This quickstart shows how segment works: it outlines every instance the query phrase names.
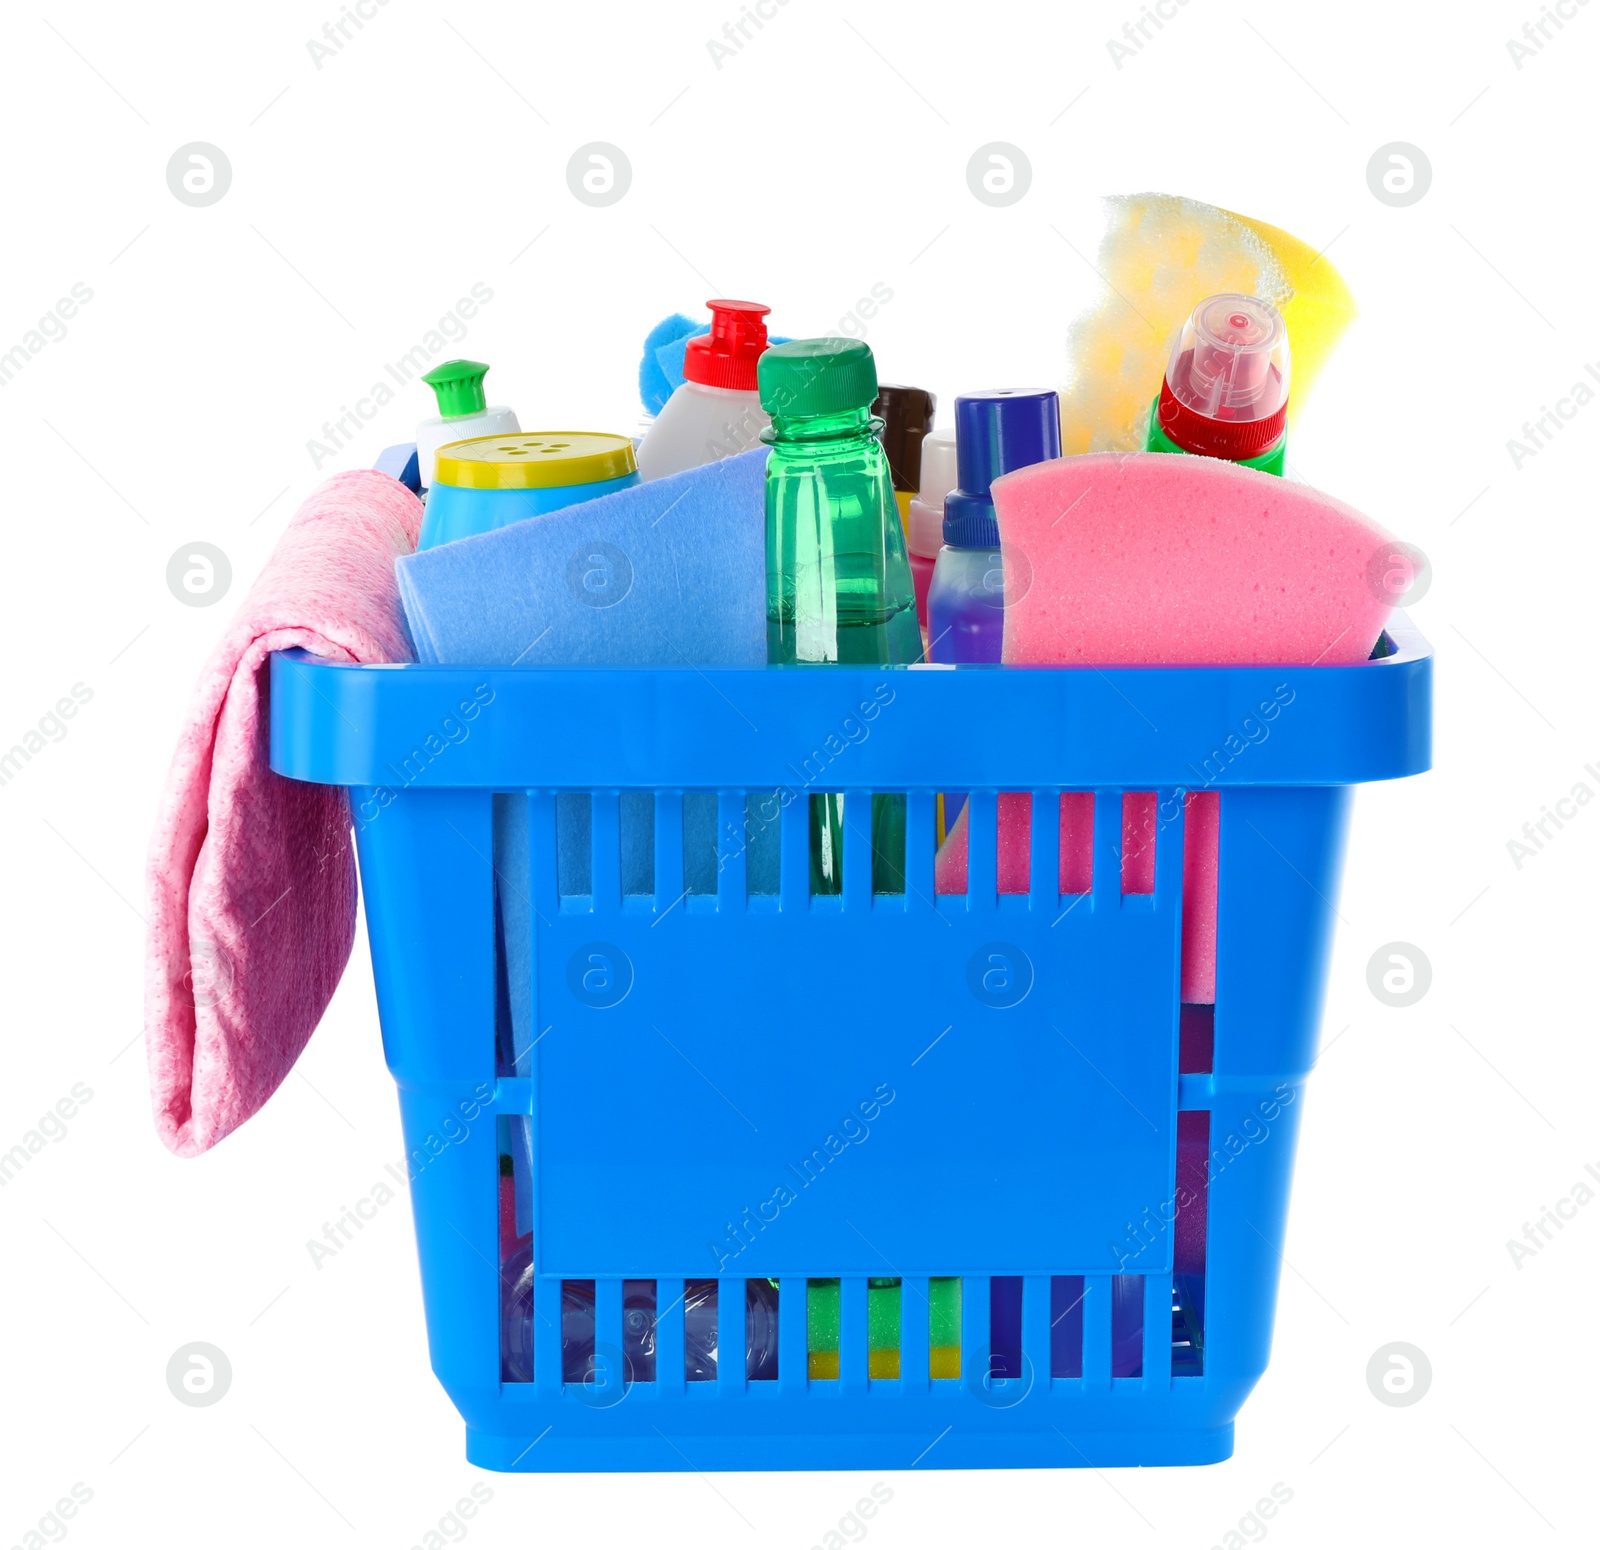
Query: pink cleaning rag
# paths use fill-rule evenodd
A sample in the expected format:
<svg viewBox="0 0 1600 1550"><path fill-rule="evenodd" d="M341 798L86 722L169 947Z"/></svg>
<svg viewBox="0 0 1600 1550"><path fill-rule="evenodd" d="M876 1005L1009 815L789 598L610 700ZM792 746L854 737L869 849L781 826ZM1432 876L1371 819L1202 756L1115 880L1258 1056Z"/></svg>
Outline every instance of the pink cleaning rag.
<svg viewBox="0 0 1600 1550"><path fill-rule="evenodd" d="M171 767L147 862L146 1037L156 1126L163 1142L181 1157L203 1153L257 1111L281 1083L312 1034L342 973L353 943L357 889L346 791L287 780L269 769L268 654L297 647L340 662L411 661L413 653L398 598L393 561L415 550L422 513L419 499L386 473L362 471L337 474L312 495L296 514L202 673Z"/></svg>
<svg viewBox="0 0 1600 1550"><path fill-rule="evenodd" d="M1003 661L1039 664L1355 663L1367 659L1390 613L1390 598L1374 580L1378 560L1390 553L1390 535L1352 507L1306 486L1214 459L1160 454L1104 454L1062 458L1024 468L994 481L993 494L1005 557L1006 608ZM1203 790L1187 794L1180 999L1208 1005L1215 997L1219 811L1217 791ZM1000 893L1027 892L1032 802L1027 794L1002 793L997 804L997 885ZM1091 793L1067 793L1060 800L1059 888L1062 893L1088 892L1093 862ZM1127 792L1122 810L1122 892L1147 893L1154 889L1155 797ZM937 855L936 892L967 892L967 814L963 810Z"/></svg>

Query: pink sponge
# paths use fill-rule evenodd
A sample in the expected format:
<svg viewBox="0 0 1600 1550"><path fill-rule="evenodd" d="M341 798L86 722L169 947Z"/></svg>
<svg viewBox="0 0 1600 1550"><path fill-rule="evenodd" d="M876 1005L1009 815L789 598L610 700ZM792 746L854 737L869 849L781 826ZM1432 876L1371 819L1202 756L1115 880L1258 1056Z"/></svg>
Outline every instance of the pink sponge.
<svg viewBox="0 0 1600 1550"><path fill-rule="evenodd" d="M1040 463L996 479L993 493L1005 557L1005 661L1062 665L1128 663L1350 663L1368 657L1390 611L1389 597L1369 580L1369 566L1392 537L1353 508L1307 486L1210 458L1144 453L1102 453Z"/></svg>
<svg viewBox="0 0 1600 1550"><path fill-rule="evenodd" d="M1006 598L1004 662L1060 665L1251 663L1353 663L1367 658L1391 611L1387 592L1370 578L1387 570L1391 536L1352 507L1311 488L1214 459L1168 454L1108 453L1065 458L1031 466L995 480L993 491L1004 555ZM1218 808L1214 791L1188 796L1182 987L1184 1001L1214 1000ZM1031 826L1030 799L1006 793L999 798L997 875L1003 892L1026 888ZM1059 879L1063 890L1086 890L1092 864L1092 829L1084 796L1063 797ZM1123 892L1148 892L1149 841L1146 805L1125 802ZM966 813L961 814L939 854L935 885L940 893L966 892Z"/></svg>

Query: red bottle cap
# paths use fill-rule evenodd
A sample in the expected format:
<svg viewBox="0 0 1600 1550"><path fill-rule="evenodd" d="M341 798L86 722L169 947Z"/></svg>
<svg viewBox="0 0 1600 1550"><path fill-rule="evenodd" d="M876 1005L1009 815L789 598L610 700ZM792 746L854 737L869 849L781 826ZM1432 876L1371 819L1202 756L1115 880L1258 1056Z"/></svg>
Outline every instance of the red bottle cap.
<svg viewBox="0 0 1600 1550"><path fill-rule="evenodd" d="M1232 461L1246 461L1266 453L1282 437L1287 425L1286 400L1268 418L1256 420L1233 420L1212 417L1192 408L1174 393L1169 381L1163 380L1157 411L1160 425L1168 438L1185 452Z"/></svg>
<svg viewBox="0 0 1600 1550"><path fill-rule="evenodd" d="M1268 301L1236 293L1226 293L1203 300L1177 335L1161 389L1157 415L1167 437L1186 452L1243 462L1267 452L1285 432L1289 378L1289 342L1282 317Z"/></svg>
<svg viewBox="0 0 1600 1550"><path fill-rule="evenodd" d="M719 299L706 302L713 315L709 334L692 337L685 348L684 378L701 385L754 391L758 388L757 361L769 344L764 319L771 309L763 304L748 301Z"/></svg>

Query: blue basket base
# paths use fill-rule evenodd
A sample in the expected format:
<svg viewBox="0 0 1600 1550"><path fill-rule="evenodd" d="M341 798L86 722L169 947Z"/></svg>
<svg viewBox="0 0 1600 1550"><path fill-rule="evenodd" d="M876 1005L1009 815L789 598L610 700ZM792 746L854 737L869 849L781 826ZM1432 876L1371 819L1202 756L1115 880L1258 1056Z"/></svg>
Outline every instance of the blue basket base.
<svg viewBox="0 0 1600 1550"><path fill-rule="evenodd" d="M1206 1465L1226 1461L1234 1452L1234 1423L1207 1430L1069 1432L987 1435L957 1433L897 1434L874 1429L785 1439L759 1433L717 1433L678 1438L657 1433L627 1437L565 1434L554 1424L529 1437L490 1434L467 1429L466 1455L472 1465L505 1473L765 1471L775 1469L846 1470L916 1470L991 1468L1110 1468Z"/></svg>

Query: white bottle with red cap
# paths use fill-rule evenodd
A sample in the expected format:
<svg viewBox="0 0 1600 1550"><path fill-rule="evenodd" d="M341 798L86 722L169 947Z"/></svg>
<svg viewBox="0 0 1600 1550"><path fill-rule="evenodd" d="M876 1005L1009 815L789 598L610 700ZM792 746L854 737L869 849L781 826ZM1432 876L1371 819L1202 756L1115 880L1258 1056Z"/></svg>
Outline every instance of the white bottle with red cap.
<svg viewBox="0 0 1600 1550"><path fill-rule="evenodd" d="M768 344L764 319L771 309L756 302L717 299L706 303L713 315L710 333L689 339L684 358L684 381L673 393L636 449L640 478L649 481L758 447L771 419L761 407L757 383L757 360Z"/></svg>

